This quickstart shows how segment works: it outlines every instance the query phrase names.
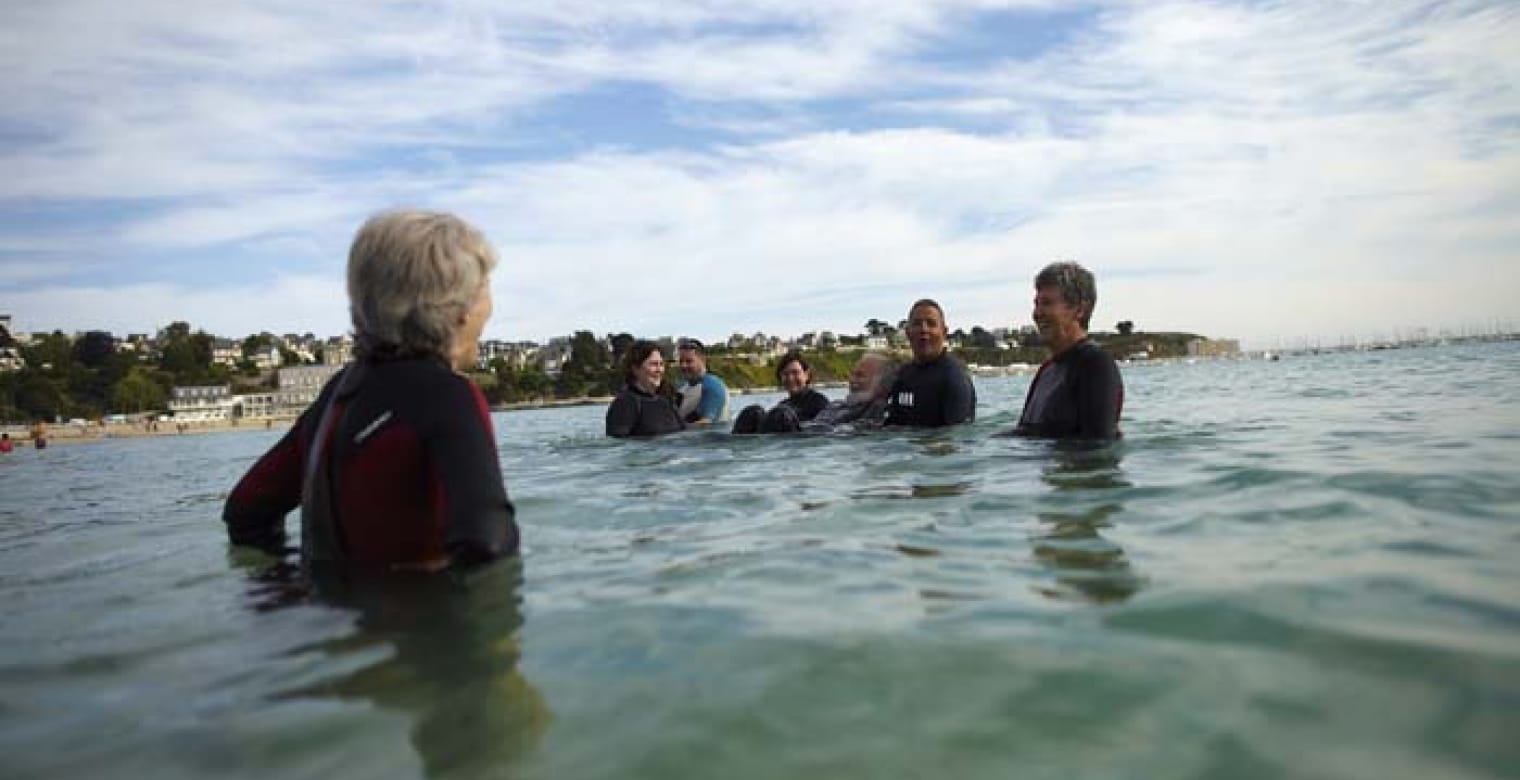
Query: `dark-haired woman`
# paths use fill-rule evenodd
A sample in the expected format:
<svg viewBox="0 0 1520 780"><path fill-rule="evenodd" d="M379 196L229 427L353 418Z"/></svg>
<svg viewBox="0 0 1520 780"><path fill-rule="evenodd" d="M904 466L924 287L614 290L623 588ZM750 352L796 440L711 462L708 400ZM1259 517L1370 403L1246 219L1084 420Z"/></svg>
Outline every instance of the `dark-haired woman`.
<svg viewBox="0 0 1520 780"><path fill-rule="evenodd" d="M622 367L625 384L617 393L606 414L606 435L613 437L643 437L660 435L682 431L685 426L681 420L673 399L674 391L663 383L665 363L657 345L651 341L640 340L631 345L623 356Z"/></svg>
<svg viewBox="0 0 1520 780"><path fill-rule="evenodd" d="M775 371L778 383L789 395L768 413L760 405L751 405L741 412L734 425L733 432L742 434L792 432L800 430L803 422L810 421L829 405L828 398L812 388L810 367L805 358L798 352L790 352L783 356Z"/></svg>

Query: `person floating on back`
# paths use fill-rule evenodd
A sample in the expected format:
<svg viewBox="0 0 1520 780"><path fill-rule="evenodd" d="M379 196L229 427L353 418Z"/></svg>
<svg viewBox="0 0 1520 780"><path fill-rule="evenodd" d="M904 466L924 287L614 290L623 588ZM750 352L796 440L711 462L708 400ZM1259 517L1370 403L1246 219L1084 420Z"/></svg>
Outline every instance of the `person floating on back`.
<svg viewBox="0 0 1520 780"><path fill-rule="evenodd" d="M758 404L747 407L736 420L733 433L758 433L792 432L825 433L876 427L882 424L885 414L888 393L896 374L896 367L892 360L880 354L867 353L858 360L852 370L846 398L830 402L808 386L805 391L793 392L767 414ZM788 353L778 367L778 379L789 392L795 386L798 370L803 371L811 382L810 369L798 353ZM824 399L825 405L817 410L818 399Z"/></svg>
<svg viewBox="0 0 1520 780"><path fill-rule="evenodd" d="M666 365L656 343L640 339L631 344L623 356L621 365L624 384L618 391L608 408L605 421L606 435L619 438L656 436L681 431L685 426L675 404L675 391L663 382Z"/></svg>
<svg viewBox="0 0 1520 780"><path fill-rule="evenodd" d="M333 378L287 434L244 475L227 499L223 514L231 542L281 553L285 545L284 517L292 508L301 507L301 558L306 569L382 572L466 567L517 553L520 545L515 512L504 487L489 410L481 390L461 372L477 362L479 337L493 309L488 276L498 261L496 253L477 230L453 215L401 210L373 217L361 228L353 242L348 263L348 288L357 359Z"/></svg>
<svg viewBox="0 0 1520 780"><path fill-rule="evenodd" d="M1036 275L1033 319L1051 355L1038 370L1029 387L1015 435L1083 439L1112 439L1121 436L1118 425L1125 391L1115 360L1090 340L1087 330L1097 297L1094 276L1077 263L1063 262L1048 265Z"/></svg>
<svg viewBox="0 0 1520 780"><path fill-rule="evenodd" d="M882 354L866 353L858 360L852 370L849 385L849 391L844 399L832 402L811 421L803 426L805 430L838 430L842 426L854 429L880 427L884 422L891 388L895 382L898 367L895 361Z"/></svg>
<svg viewBox="0 0 1520 780"><path fill-rule="evenodd" d="M689 425L705 426L728 421L728 389L722 379L706 371L705 347L700 341L693 339L682 339L677 346L679 371L686 380L680 390L682 397L679 409L682 421Z"/></svg>
<svg viewBox="0 0 1520 780"><path fill-rule="evenodd" d="M932 299L920 299L910 308L907 330L913 360L900 368L889 395L885 422L886 426L938 427L975 421L976 390L965 368L947 349L947 326L942 308Z"/></svg>

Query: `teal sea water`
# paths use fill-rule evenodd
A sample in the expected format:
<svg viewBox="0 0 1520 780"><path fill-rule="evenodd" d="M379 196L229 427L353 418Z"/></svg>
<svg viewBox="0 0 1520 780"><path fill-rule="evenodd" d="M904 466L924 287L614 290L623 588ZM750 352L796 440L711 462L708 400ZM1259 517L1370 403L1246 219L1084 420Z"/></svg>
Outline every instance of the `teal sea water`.
<svg viewBox="0 0 1520 780"><path fill-rule="evenodd" d="M1491 778L1520 776L1520 342L1236 362L1128 366L1123 442L1094 451L994 436L1014 423L1028 377L979 380L979 422L947 432L750 438L698 432L640 444L603 439L601 406L497 414L503 468L526 538L522 566L499 567L461 588L435 586L309 594L269 559L228 549L218 515L227 490L276 434L251 432L106 442L0 455L0 777L1010 778Z"/></svg>

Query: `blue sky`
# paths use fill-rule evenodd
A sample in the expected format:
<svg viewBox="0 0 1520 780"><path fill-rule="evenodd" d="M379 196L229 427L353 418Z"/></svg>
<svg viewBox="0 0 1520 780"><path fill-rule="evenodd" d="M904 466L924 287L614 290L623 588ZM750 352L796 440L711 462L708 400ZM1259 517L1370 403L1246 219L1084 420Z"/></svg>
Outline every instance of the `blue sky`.
<svg viewBox="0 0 1520 780"><path fill-rule="evenodd" d="M0 307L26 329L151 331L177 318L230 337L263 330L335 334L347 328L342 271L349 239L367 214L399 205L455 210L480 226L502 253L490 337L540 340L576 329L717 338L736 332L858 331L870 317L896 321L915 297L940 298L953 326L1025 324L1032 276L1047 261L1076 258L1099 275L1098 327L1126 318L1149 330L1186 330L1267 345L1520 323L1520 58L1504 54L1520 36L1520 6L1510 2L1324 0L1263 2L711 1L235 3L62 1L9 8L0 47Z"/></svg>

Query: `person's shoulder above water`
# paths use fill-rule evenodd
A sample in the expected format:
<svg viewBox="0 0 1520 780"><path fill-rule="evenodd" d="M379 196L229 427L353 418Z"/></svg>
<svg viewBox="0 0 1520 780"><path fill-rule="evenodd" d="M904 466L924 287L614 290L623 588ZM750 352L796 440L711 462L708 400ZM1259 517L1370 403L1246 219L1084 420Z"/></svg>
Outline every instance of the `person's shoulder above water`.
<svg viewBox="0 0 1520 780"><path fill-rule="evenodd" d="M783 400L781 404L792 408L796 413L799 420L805 422L811 420L830 405L828 397L815 389L809 387Z"/></svg>
<svg viewBox="0 0 1520 780"><path fill-rule="evenodd" d="M1055 438L1107 439L1121 436L1118 426L1124 399L1124 388L1116 361L1089 338L1087 329L1097 298L1095 279L1090 271L1075 263L1065 262L1048 264L1034 277L1035 296L1032 317L1052 355L1032 378L1014 434Z"/></svg>
<svg viewBox="0 0 1520 780"><path fill-rule="evenodd" d="M657 343L641 340L629 346L620 363L624 383L607 409L605 424L606 435L616 438L654 436L677 432L685 428L675 404L669 395L669 387L663 384L665 364Z"/></svg>
<svg viewBox="0 0 1520 780"><path fill-rule="evenodd" d="M648 392L635 386L625 385L616 394L606 416L606 435L617 438L658 436L682 431L685 427L672 400L665 395Z"/></svg>
<svg viewBox="0 0 1520 780"><path fill-rule="evenodd" d="M899 371L897 382L889 398L886 424L890 426L937 427L973 422L975 418L976 392L971 378L963 363L957 358L946 353L931 361L908 363Z"/></svg>
<svg viewBox="0 0 1520 780"><path fill-rule="evenodd" d="M728 390L723 380L707 371L705 347L699 340L687 338L680 341L677 348L678 367L686 382L679 408L680 418L687 424L707 425L728 420Z"/></svg>
<svg viewBox="0 0 1520 780"><path fill-rule="evenodd" d="M348 268L349 310L354 326L357 360L333 378L292 429L254 464L230 493L223 513L231 543L281 552L285 544L284 515L301 507L303 564L339 565L388 571L467 566L518 552L514 507L506 496L488 410L478 386L458 373L477 365L480 336L492 310L489 276L498 261L494 250L476 228L449 214L398 210L375 216L360 229L350 249ZM439 302L465 301L464 309Z"/></svg>
<svg viewBox="0 0 1520 780"><path fill-rule="evenodd" d="M937 427L972 422L975 418L976 396L973 383L963 364L948 353L947 324L942 308L933 300L923 299L914 303L909 311L907 333L914 360L901 368L888 400L886 424L890 426L921 427Z"/></svg>
<svg viewBox="0 0 1520 780"><path fill-rule="evenodd" d="M1089 338L1071 349L1063 356L1074 368L1087 372L1113 372L1116 376L1118 372L1117 362L1112 355Z"/></svg>
<svg viewBox="0 0 1520 780"><path fill-rule="evenodd" d="M696 420L715 423L720 422L725 422L729 419L728 388L722 378L709 372L704 374L699 383L701 388L700 399L696 412Z"/></svg>

